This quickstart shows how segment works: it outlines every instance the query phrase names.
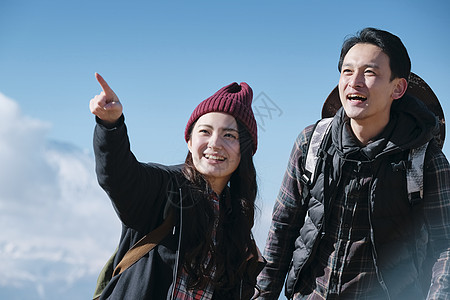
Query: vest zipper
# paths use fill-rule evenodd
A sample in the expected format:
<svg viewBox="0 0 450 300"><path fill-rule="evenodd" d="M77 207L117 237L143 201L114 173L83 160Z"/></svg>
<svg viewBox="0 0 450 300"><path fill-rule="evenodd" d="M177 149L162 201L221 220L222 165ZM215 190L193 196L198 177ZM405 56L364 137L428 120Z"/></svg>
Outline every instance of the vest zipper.
<svg viewBox="0 0 450 300"><path fill-rule="evenodd" d="M372 209L372 201L373 179L371 179L371 181L369 185L368 206L369 207L368 214L369 221L370 227L370 237L373 256L373 260L374 266L379 284L380 284L386 295L389 300L391 299L388 289L380 271L377 264L377 256L378 258L377 251L375 246L374 229L373 231Z"/></svg>

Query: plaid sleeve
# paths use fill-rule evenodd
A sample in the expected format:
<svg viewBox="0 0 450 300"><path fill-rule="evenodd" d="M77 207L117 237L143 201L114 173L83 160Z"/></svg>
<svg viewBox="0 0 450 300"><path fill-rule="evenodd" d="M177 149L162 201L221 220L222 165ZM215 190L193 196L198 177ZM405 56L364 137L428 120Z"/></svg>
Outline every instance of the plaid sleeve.
<svg viewBox="0 0 450 300"><path fill-rule="evenodd" d="M432 280L427 299L450 299L450 167L447 159L440 149L435 144L431 144L427 152L427 156L424 174L425 174L424 181L424 211L427 225L430 236L431 249L437 260L434 264L432 274Z"/></svg>
<svg viewBox="0 0 450 300"><path fill-rule="evenodd" d="M300 180L302 173L301 163L304 151L306 154L307 139L312 133L313 126L309 126L303 130L297 138L293 147L281 187L273 208L272 220L264 252L264 256L268 263L258 277L258 286L261 288L260 299L278 299L280 293L291 261L295 240L299 233L299 229L303 225L304 213L301 206L302 199L302 189Z"/></svg>

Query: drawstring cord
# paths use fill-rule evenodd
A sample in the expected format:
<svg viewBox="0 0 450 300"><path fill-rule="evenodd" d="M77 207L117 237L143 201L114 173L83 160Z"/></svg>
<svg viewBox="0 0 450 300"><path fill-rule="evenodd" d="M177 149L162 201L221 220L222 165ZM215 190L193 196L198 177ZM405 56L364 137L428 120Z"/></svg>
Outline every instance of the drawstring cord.
<svg viewBox="0 0 450 300"><path fill-rule="evenodd" d="M180 255L181 239L181 235L182 231L183 221L182 196L181 188L179 188L180 202L180 218L179 216L180 223L179 228L180 226L179 233L178 244L176 257L174 270L173 273L173 279L171 297L170 299L173 300L177 278L179 261ZM175 232L175 226L174 228L174 234Z"/></svg>

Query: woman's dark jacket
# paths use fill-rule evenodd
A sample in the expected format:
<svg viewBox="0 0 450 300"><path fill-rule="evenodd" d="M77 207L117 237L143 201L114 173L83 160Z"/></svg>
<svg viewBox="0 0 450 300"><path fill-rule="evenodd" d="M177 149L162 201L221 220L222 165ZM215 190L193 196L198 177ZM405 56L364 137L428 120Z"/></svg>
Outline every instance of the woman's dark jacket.
<svg viewBox="0 0 450 300"><path fill-rule="evenodd" d="M177 220L179 220L180 206L183 205L183 224L189 222L189 215L195 215L195 202L192 196L194 192L181 172L182 166L167 166L156 164L147 164L138 162L130 150L130 145L123 115L120 120L111 128L102 125L98 118L94 134L94 148L96 163L96 171L99 184L109 196L122 223L122 233L117 254L114 259L114 268L124 255L138 240L161 224L170 209L174 210ZM174 268L177 257L177 252L180 233L179 221L172 232L154 249L121 274L113 277L102 293L100 299L170 299L174 275ZM243 295L253 295L254 286L244 285Z"/></svg>

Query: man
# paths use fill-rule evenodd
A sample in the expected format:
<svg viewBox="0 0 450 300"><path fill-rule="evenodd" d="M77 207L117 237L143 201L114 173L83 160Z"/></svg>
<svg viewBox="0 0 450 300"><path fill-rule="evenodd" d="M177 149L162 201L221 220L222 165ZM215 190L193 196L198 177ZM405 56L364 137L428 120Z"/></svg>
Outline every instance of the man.
<svg viewBox="0 0 450 300"><path fill-rule="evenodd" d="M324 111L337 111L332 120L317 166L315 178L305 179L305 158L314 126L307 127L299 136L294 145L279 195L274 206L272 222L265 250L266 266L257 281L261 289L260 299L278 299L286 277L285 294L290 299L441 299L450 299L450 166L440 148L444 135L443 113L439 125L438 118L421 101L407 93L411 64L406 48L397 36L379 29L366 28L343 43L338 68L341 73L337 91L331 93L325 104ZM427 146L423 170L423 196L412 201L408 193L406 175L409 151L423 145ZM343 105L338 111L332 108Z"/></svg>

